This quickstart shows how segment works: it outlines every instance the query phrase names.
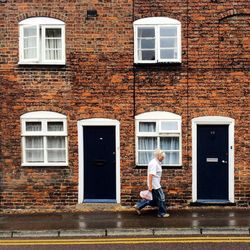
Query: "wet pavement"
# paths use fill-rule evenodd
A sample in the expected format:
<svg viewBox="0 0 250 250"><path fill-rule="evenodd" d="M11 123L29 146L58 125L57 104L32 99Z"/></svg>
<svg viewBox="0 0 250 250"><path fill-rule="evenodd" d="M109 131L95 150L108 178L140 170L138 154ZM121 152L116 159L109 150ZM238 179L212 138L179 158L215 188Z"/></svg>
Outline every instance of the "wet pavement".
<svg viewBox="0 0 250 250"><path fill-rule="evenodd" d="M42 230L77 230L110 229L159 229L188 228L192 229L197 228L225 228L229 229L244 228L250 232L250 209L227 209L220 208L216 209L195 209L169 210L170 216L169 218L156 218L156 211L148 210L144 210L142 215L138 216L135 211L96 211L90 212L68 213L33 214L18 214L0 215L0 231L18 231L27 230L31 231Z"/></svg>

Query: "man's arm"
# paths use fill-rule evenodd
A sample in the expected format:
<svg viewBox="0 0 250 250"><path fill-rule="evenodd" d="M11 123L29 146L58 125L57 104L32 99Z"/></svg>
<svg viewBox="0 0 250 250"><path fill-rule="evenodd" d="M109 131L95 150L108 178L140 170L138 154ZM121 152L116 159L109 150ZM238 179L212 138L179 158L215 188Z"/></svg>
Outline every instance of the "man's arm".
<svg viewBox="0 0 250 250"><path fill-rule="evenodd" d="M149 188L148 186L149 191L152 191L152 184L153 174L149 174L149 184L148 182Z"/></svg>

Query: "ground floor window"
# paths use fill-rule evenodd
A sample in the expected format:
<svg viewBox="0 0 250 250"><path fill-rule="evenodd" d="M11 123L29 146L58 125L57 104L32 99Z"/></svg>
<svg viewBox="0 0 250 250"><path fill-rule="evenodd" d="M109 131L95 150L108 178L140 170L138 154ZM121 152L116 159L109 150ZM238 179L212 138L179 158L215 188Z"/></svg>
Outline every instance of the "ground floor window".
<svg viewBox="0 0 250 250"><path fill-rule="evenodd" d="M22 128L22 165L29 165L33 166L38 165L67 165L68 161L67 150L67 129L66 116L58 113L52 112L41 111L39 112L33 112L27 113L21 116Z"/></svg>
<svg viewBox="0 0 250 250"><path fill-rule="evenodd" d="M181 166L181 116L168 112L157 112L150 112L141 114L136 117L136 165L147 165L150 160L154 157L153 155L155 148L161 148L166 153L166 157L162 164L165 166Z"/></svg>

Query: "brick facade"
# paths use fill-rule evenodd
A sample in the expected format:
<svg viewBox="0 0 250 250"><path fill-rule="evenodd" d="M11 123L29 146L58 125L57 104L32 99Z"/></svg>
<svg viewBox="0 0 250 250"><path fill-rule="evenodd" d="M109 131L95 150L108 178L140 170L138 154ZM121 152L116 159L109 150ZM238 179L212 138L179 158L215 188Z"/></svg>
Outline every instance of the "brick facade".
<svg viewBox="0 0 250 250"><path fill-rule="evenodd" d="M180 0L172 1L160 0L150 1L140 0L82 1L78 0L66 1L42 1L9 0L0 4L0 94L1 98L0 113L0 210L21 209L58 209L66 206L73 207L78 203L78 144L77 121L92 118L105 118L118 120L120 124L120 151L121 205L132 205L138 198L138 192L145 187L146 169L135 167L135 115L151 111L164 111L176 113L182 117L182 167L166 169L163 173L163 184L169 206L188 206L192 200L192 118L204 116L223 116L235 119L234 156L234 198L237 206L250 206L250 200L249 108L250 50L250 0L227 1L193 0L186 1ZM30 111L54 111L67 116L69 146L68 144L69 167L21 167L21 135L20 116ZM66 32L66 66L18 65L18 22L26 18L40 16L57 18L65 22ZM165 16L179 20L182 26L182 64L163 64L135 65L133 58L134 50L133 21L143 17ZM97 9L98 17L86 18L87 9Z"/></svg>

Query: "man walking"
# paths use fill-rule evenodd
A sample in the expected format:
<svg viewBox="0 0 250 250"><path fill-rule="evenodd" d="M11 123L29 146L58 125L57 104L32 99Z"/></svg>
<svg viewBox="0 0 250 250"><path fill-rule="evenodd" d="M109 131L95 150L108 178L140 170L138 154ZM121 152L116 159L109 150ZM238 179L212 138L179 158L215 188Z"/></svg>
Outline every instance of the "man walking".
<svg viewBox="0 0 250 250"><path fill-rule="evenodd" d="M154 200L150 201L143 200L137 203L134 207L137 211L138 214L140 214L141 209L148 205L153 206L157 206L158 208L158 217L163 218L169 217L169 215L166 210L165 197L165 196L161 187L162 166L162 161L163 161L165 157L165 153L161 150L160 149L156 149L154 153L155 158L151 160L148 165L147 181L148 189L152 193L153 199Z"/></svg>

